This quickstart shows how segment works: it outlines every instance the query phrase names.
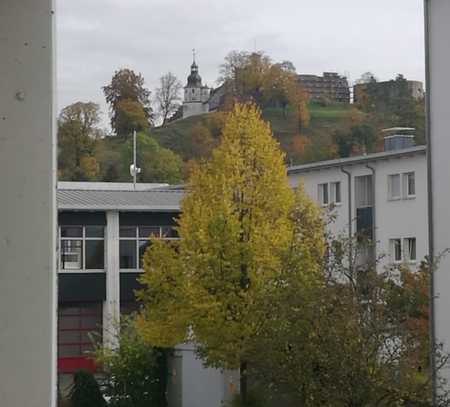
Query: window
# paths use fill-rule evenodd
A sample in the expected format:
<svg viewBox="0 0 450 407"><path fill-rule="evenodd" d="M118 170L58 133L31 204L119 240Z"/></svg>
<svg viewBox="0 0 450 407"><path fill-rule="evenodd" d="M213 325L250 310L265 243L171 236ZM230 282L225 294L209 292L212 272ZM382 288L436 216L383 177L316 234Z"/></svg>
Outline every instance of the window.
<svg viewBox="0 0 450 407"><path fill-rule="evenodd" d="M330 185L331 202L336 204L340 204L341 202L341 183L339 182L332 182Z"/></svg>
<svg viewBox="0 0 450 407"><path fill-rule="evenodd" d="M388 200L394 200L414 198L416 194L415 181L415 172L407 172L409 173L397 174L392 174L388 176Z"/></svg>
<svg viewBox="0 0 450 407"><path fill-rule="evenodd" d="M415 262L416 260L416 238L405 238L403 242L404 248L404 260L408 262Z"/></svg>
<svg viewBox="0 0 450 407"><path fill-rule="evenodd" d="M119 233L120 239L119 247L120 255L120 269L129 270L138 270L138 260L139 262L139 269L143 268L143 259L146 249L151 245L150 238L157 238L169 240L178 238L175 228L171 226L122 226Z"/></svg>
<svg viewBox="0 0 450 407"><path fill-rule="evenodd" d="M393 262L398 263L403 261L412 263L416 262L417 258L416 239L415 237L402 238L404 239L396 238L390 240L390 257Z"/></svg>
<svg viewBox="0 0 450 407"><path fill-rule="evenodd" d="M102 311L102 303L87 303L83 304L79 303L77 304L68 304L60 305L58 309L58 357L80 357L85 355L86 353L94 350L93 344L90 338L90 334L95 332L95 335L101 335Z"/></svg>
<svg viewBox="0 0 450 407"><path fill-rule="evenodd" d="M410 172L408 173L403 174L404 195L405 198L407 198L415 197L415 174L414 172Z"/></svg>
<svg viewBox="0 0 450 407"><path fill-rule="evenodd" d="M325 206L329 204L328 187L328 183L318 184L318 199L320 204Z"/></svg>
<svg viewBox="0 0 450 407"><path fill-rule="evenodd" d="M400 174L395 174L393 175L389 175L388 182L388 187L389 199L393 200L396 199L400 199L401 197L401 188L400 181L401 183Z"/></svg>
<svg viewBox="0 0 450 407"><path fill-rule="evenodd" d="M391 239L390 242L391 260L394 262L401 262L402 260L402 254L401 239Z"/></svg>
<svg viewBox="0 0 450 407"><path fill-rule="evenodd" d="M360 208L371 207L373 206L372 175L367 175L365 176L359 176L355 177L355 202L356 208Z"/></svg>
<svg viewBox="0 0 450 407"><path fill-rule="evenodd" d="M60 226L60 270L104 270L104 226Z"/></svg>

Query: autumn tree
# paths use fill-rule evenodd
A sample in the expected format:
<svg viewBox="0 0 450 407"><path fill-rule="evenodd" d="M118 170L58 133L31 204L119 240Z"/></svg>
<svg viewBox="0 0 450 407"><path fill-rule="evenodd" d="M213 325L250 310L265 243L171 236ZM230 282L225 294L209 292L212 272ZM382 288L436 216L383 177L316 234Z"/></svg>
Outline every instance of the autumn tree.
<svg viewBox="0 0 450 407"><path fill-rule="evenodd" d="M156 90L156 100L158 108L159 113L162 119L163 126L169 118L179 109L180 105L181 98L180 93L182 89L182 85L175 75L170 72L162 76L159 81L159 86Z"/></svg>
<svg viewBox="0 0 450 407"><path fill-rule="evenodd" d="M102 136L102 133L98 126L100 122L100 109L97 104L90 102L77 102L62 109L58 119L58 166L61 179L77 181L95 179L98 173L98 169L94 154L95 146L98 138Z"/></svg>
<svg viewBox="0 0 450 407"><path fill-rule="evenodd" d="M356 248L356 242L332 238L327 243L328 248L322 280L318 279L311 285L287 286L280 301L268 305L267 311L272 317L272 324L266 324L253 350L251 375L262 395L305 407L325 406L336 407L365 406L369 407L416 406L431 406L431 374L429 361L428 304L428 285L430 269L425 261L417 271L410 270L405 266L381 268L366 264L360 267L350 266L360 254L355 250L350 263L346 254L350 245ZM438 406L449 406L448 392L440 387ZM448 355L440 353L437 359L438 370L448 367Z"/></svg>
<svg viewBox="0 0 450 407"><path fill-rule="evenodd" d="M198 351L206 365L222 368L241 369L241 397L244 405L247 398L247 369L252 363L250 353L264 328L273 319L267 311L268 304L277 302L289 285L307 285L319 271L323 252L323 230L318 208L306 196L302 190L294 192L289 185L284 164L284 157L272 135L269 127L261 118L260 111L252 104L237 104L226 120L220 145L214 150L211 159L194 167L187 185L187 193L182 202L178 230L180 240L176 242L154 241L144 257L144 273L141 279L146 288L138 294L145 306L137 321L140 332L148 342L156 346L169 347L185 341L194 341L198 346Z"/></svg>
<svg viewBox="0 0 450 407"><path fill-rule="evenodd" d="M121 69L115 72L110 83L102 88L107 102L110 108L111 122L111 126L117 135L127 136L131 134L133 130L140 131L147 129L153 124L153 113L150 102L150 92L144 85L144 79L141 73L137 74L132 69Z"/></svg>
<svg viewBox="0 0 450 407"><path fill-rule="evenodd" d="M219 79L224 84L227 94L242 102L251 101L257 104L260 108L279 107L283 109L285 120L289 109L295 114L291 116L297 121L299 131L308 126L310 117L307 105L308 99L298 80L294 65L288 61L280 63L273 63L270 57L261 52L250 53L233 51L226 56L221 68L221 75Z"/></svg>

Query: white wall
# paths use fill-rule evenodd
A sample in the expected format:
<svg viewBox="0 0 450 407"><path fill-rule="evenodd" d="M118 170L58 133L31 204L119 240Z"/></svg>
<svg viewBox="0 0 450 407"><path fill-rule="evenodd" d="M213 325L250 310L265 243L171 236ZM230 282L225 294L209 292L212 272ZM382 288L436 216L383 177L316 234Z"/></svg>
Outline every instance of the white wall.
<svg viewBox="0 0 450 407"><path fill-rule="evenodd" d="M424 2L428 9L429 16L428 23L428 81L427 85L430 101L430 137L429 141L432 185L431 183L430 197L432 201L432 213L431 230L433 254L437 255L450 247L450 139L449 135L450 127L450 106L449 102L450 86L449 74L450 70L450 48L449 44L450 32L450 2L446 0L428 0ZM435 313L434 311L435 321L436 338L438 342L443 342L448 352L450 348L450 258L448 254L441 262L434 277ZM450 372L443 373L449 380Z"/></svg>
<svg viewBox="0 0 450 407"><path fill-rule="evenodd" d="M377 257L387 255L380 260L381 266L389 264L389 240L395 238L416 237L418 263L428 254L427 187L427 178L426 157L424 152L413 156L386 160L366 161L369 165L375 169L375 206L377 253ZM330 226L330 231L334 234L347 236L349 223L348 204L348 179L346 174L341 171L341 167L335 167L327 169L312 170L290 175L289 179L292 186L296 186L302 179L306 191L313 200L318 201L318 184L340 181L342 203L333 210L337 219ZM416 181L416 197L412 199L403 199L396 201L388 201L388 175L402 173L415 171ZM355 177L372 174L371 170L365 164L347 165L342 168L351 173L352 199L352 212L351 217L353 234L356 230Z"/></svg>
<svg viewBox="0 0 450 407"><path fill-rule="evenodd" d="M56 277L55 242L56 221L55 200L54 78L53 39L53 0L0 0L0 235L0 405L7 407L53 407L56 390L55 381L55 321L56 317L55 296Z"/></svg>

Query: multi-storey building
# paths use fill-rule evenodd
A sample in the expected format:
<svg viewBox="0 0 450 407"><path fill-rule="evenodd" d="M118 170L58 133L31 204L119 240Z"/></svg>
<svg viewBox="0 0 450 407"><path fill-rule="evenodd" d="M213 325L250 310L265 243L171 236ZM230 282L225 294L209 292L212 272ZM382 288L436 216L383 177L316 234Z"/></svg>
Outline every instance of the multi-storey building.
<svg viewBox="0 0 450 407"><path fill-rule="evenodd" d="M296 186L302 181L307 194L325 208L331 207L336 219L330 225L330 231L335 235L353 236L362 235L372 240L375 252L369 254L380 260L380 265L405 262L412 265L417 264L428 254L427 181L426 146L416 146L407 148L390 150L379 153L301 165L288 168L288 174L291 185ZM406 136L390 136L386 142L387 146L395 146L392 137L401 139Z"/></svg>
<svg viewBox="0 0 450 407"><path fill-rule="evenodd" d="M322 76L306 74L299 74L298 77L299 82L312 100L328 99L333 102L350 103L350 88L346 77L341 76L337 73L333 72L324 72Z"/></svg>
<svg viewBox="0 0 450 407"><path fill-rule="evenodd" d="M136 190L133 184L99 183L69 183L61 182L58 186L57 196L58 206L58 340L58 374L59 388L62 394L71 382L73 373L82 368L96 372L96 366L86 353L93 348L89 333L95 332L106 343L114 343L113 334L121 314L126 314L137 309L135 290L141 288L138 278L142 271L142 257L150 242L150 237L165 239L178 239L174 228L180 209L180 200L183 193L182 189L159 184L136 184ZM176 348L170 363L168 383L170 388L169 396L170 406L179 407L211 406L218 407L227 400L237 381L232 372L204 368L201 361L195 357L195 347L191 344L182 344Z"/></svg>
<svg viewBox="0 0 450 407"><path fill-rule="evenodd" d="M398 97L401 91L401 89L397 81L393 80L387 81L375 82L369 85L374 87L379 94L383 95L383 99L388 99ZM408 92L413 98L418 99L423 98L425 94L424 90L423 83L419 81L406 80L406 87ZM367 90L368 84L366 83L360 83L353 86L353 99L354 103L360 102L363 98Z"/></svg>

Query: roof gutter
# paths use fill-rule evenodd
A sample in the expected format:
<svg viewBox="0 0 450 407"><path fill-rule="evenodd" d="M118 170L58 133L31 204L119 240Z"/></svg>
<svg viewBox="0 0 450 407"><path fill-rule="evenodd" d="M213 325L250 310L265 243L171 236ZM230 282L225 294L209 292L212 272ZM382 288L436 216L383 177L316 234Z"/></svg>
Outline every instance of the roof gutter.
<svg viewBox="0 0 450 407"><path fill-rule="evenodd" d="M353 270L353 244L352 240L353 236L352 225L352 190L351 173L343 168L345 167L340 167L341 172L342 172L347 175L348 193L348 220L349 224L348 228L349 250L349 264L350 270Z"/></svg>

